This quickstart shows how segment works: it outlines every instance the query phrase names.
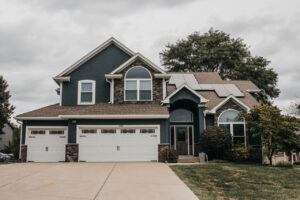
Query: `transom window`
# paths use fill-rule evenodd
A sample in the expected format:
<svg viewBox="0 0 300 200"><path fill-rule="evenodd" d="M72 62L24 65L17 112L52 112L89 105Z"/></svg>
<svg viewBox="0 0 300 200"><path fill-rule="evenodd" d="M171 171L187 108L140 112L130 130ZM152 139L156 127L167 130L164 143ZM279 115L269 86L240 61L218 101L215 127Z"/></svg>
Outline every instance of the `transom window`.
<svg viewBox="0 0 300 200"><path fill-rule="evenodd" d="M47 132L44 130L31 130L31 134L34 135L44 134Z"/></svg>
<svg viewBox="0 0 300 200"><path fill-rule="evenodd" d="M87 105L94 104L95 102L95 81L93 80L82 80L78 82L78 104L81 105Z"/></svg>
<svg viewBox="0 0 300 200"><path fill-rule="evenodd" d="M51 130L50 129L49 134L54 135L59 135L64 134L64 130Z"/></svg>
<svg viewBox="0 0 300 200"><path fill-rule="evenodd" d="M144 134L148 134L146 133L150 134L155 133L155 129L150 129L152 128L148 129L140 129L140 133Z"/></svg>
<svg viewBox="0 0 300 200"><path fill-rule="evenodd" d="M127 73L125 77L125 100L128 101L151 101L152 99L152 80L151 75L148 70L143 67L132 67Z"/></svg>
<svg viewBox="0 0 300 200"><path fill-rule="evenodd" d="M219 117L218 123L220 127L222 127L226 128L230 132L233 137L233 143L236 144L246 144L245 129L245 121L239 117L239 112L238 112L234 110L226 110L228 111L224 111Z"/></svg>
<svg viewBox="0 0 300 200"><path fill-rule="evenodd" d="M85 134L96 134L97 133L97 129L82 129L82 133Z"/></svg>
<svg viewBox="0 0 300 200"><path fill-rule="evenodd" d="M193 122L193 113L191 111L184 109L177 109L173 111L172 110L170 117L170 121L173 122Z"/></svg>

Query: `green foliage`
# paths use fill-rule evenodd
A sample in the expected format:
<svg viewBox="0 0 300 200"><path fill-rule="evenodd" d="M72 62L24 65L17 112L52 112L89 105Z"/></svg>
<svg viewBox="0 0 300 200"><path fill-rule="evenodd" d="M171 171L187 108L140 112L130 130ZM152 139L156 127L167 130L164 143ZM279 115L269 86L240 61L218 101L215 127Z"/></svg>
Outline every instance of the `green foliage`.
<svg viewBox="0 0 300 200"><path fill-rule="evenodd" d="M169 163L177 163L178 159L178 156L176 150L172 149L174 148L164 147L160 152L160 157L164 163L165 162L167 161Z"/></svg>
<svg viewBox="0 0 300 200"><path fill-rule="evenodd" d="M244 147L246 146L242 144L240 145L236 145L233 147L232 154L232 160L236 162L243 162L248 161L248 160L250 156L250 154L249 147Z"/></svg>
<svg viewBox="0 0 300 200"><path fill-rule="evenodd" d="M281 115L279 109L275 107L271 106L267 104L262 104L259 106L254 106L248 114L241 114L246 119L248 127L249 132L254 135L259 135L261 138L264 153L272 163L272 159L273 155L279 152L285 152L289 155L292 150L296 150L300 148L300 139L296 132L299 127L299 121L295 117L285 116Z"/></svg>
<svg viewBox="0 0 300 200"><path fill-rule="evenodd" d="M276 85L278 77L278 75L272 68L268 68L269 63L271 62L262 57L252 57L248 47L241 38L231 38L230 35L218 30L210 29L208 32L201 35L198 31L188 36L186 40L179 40L174 44L168 44L165 50L160 53L161 59L163 64L169 71L176 72L218 72L223 79L240 80L249 80L256 84L262 91L255 97L259 100L266 102L273 98L278 97L280 92Z"/></svg>
<svg viewBox="0 0 300 200"><path fill-rule="evenodd" d="M2 130L3 129L5 124L8 123L9 120L11 116L12 115L15 108L14 106L10 105L9 100L10 96L9 91L7 91L8 86L7 82L2 78L4 77L0 75L0 134L3 133Z"/></svg>
<svg viewBox="0 0 300 200"><path fill-rule="evenodd" d="M276 166L276 167L291 168L294 166L289 162L287 161L281 161L277 163Z"/></svg>
<svg viewBox="0 0 300 200"><path fill-rule="evenodd" d="M19 155L20 143L20 128L18 127L19 128L15 128L13 134L13 138L12 142L9 142L8 146L5 147L3 151L5 153L13 153L15 158L18 159Z"/></svg>
<svg viewBox="0 0 300 200"><path fill-rule="evenodd" d="M228 130L224 128L214 126L210 126L206 128L206 129L200 136L199 143L203 150L208 156L209 161L210 160L215 159L225 159L228 154L231 150L232 146L232 137Z"/></svg>

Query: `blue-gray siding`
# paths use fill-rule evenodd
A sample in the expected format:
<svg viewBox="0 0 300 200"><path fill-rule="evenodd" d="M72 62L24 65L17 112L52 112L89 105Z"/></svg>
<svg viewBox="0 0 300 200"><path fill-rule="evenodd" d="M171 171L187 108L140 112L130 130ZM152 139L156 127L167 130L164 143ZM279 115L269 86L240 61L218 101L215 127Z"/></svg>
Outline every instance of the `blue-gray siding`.
<svg viewBox="0 0 300 200"><path fill-rule="evenodd" d="M70 76L71 77L70 82L63 83L62 96L62 105L67 106L72 106L77 105L77 101L78 93L77 95L78 81L81 80L96 80L96 102L108 102L110 97L109 96L110 91L109 90L109 83L107 83L104 75L111 72L130 58L130 56L113 44L95 56L78 68L71 73Z"/></svg>

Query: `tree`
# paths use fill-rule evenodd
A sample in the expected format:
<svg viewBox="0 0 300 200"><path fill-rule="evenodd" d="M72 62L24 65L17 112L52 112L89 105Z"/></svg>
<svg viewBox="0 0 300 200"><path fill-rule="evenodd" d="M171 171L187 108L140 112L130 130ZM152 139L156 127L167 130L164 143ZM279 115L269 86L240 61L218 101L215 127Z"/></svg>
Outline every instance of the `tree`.
<svg viewBox="0 0 300 200"><path fill-rule="evenodd" d="M279 109L275 107L271 106L267 104L262 104L259 106L254 106L247 115L247 112L240 115L246 119L249 132L255 136L261 136L262 147L264 153L268 158L272 166L272 158L276 153L281 152L285 152L290 154L291 150L296 149L300 146L298 142L298 137L300 137L295 134L299 127L299 121L294 117L281 115Z"/></svg>
<svg viewBox="0 0 300 200"><path fill-rule="evenodd" d="M4 80L3 76L0 76L0 132L1 134L5 124L8 123L9 120L11 116L12 115L15 108L13 105L10 105L9 100L10 96L11 98L9 91L7 90L8 86L7 82Z"/></svg>
<svg viewBox="0 0 300 200"><path fill-rule="evenodd" d="M268 102L273 98L278 97L280 92L277 86L278 75L274 71L272 68L268 68L269 63L271 62L262 57L252 57L248 47L244 44L242 39L239 38L235 39L230 37L230 35L221 31L210 29L208 32L201 35L198 31L188 36L186 40L180 40L173 44L168 44L165 50L160 53L162 63L169 71L176 72L218 72L223 79L234 80L249 80L256 84L261 90L261 91L256 97L258 101Z"/></svg>
<svg viewBox="0 0 300 200"><path fill-rule="evenodd" d="M20 127L16 127L14 130L13 135L13 140L10 142L9 142L8 146L5 147L3 151L3 152L8 153L13 153L16 159L19 157L20 141Z"/></svg>
<svg viewBox="0 0 300 200"><path fill-rule="evenodd" d="M226 155L229 154L232 148L232 137L228 130L227 129L215 126L209 126L200 136L199 142L201 147L206 154L208 155L208 159L210 160L215 159L225 159Z"/></svg>

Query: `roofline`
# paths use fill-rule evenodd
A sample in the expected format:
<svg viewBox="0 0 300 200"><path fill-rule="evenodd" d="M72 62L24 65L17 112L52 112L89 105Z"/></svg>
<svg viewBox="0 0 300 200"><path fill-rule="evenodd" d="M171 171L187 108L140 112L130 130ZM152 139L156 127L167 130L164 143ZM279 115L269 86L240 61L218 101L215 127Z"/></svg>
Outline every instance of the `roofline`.
<svg viewBox="0 0 300 200"><path fill-rule="evenodd" d="M225 99L210 110L207 112L210 113L215 114L217 110L221 107L231 99L232 99L242 106L243 108L244 106L244 108L248 113L250 110L250 108L242 102L232 95L229 96Z"/></svg>
<svg viewBox="0 0 300 200"><path fill-rule="evenodd" d="M58 84L61 82L70 82L70 76L63 76L61 77L53 77L53 80Z"/></svg>
<svg viewBox="0 0 300 200"><path fill-rule="evenodd" d="M16 120L21 120L19 121L26 120L58 120L77 119L165 119L169 118L169 114L144 114L138 115L140 114L119 115L107 114L105 115L59 115L56 117L15 117Z"/></svg>
<svg viewBox="0 0 300 200"><path fill-rule="evenodd" d="M73 64L58 75L55 77L59 77L70 74L73 71L79 67L97 54L107 48L109 45L114 44L126 53L131 56L133 56L135 53L123 44L117 40L113 37L111 37L103 43L87 54Z"/></svg>
<svg viewBox="0 0 300 200"><path fill-rule="evenodd" d="M162 69L145 57L141 54L140 53L136 53L135 55L125 62L118 67L109 74L114 74L122 70L131 64L137 59L139 58L146 63L152 68L157 71L163 74L166 74L166 72L162 70Z"/></svg>
<svg viewBox="0 0 300 200"><path fill-rule="evenodd" d="M110 79L121 79L123 75L121 74L105 74L105 78Z"/></svg>
<svg viewBox="0 0 300 200"><path fill-rule="evenodd" d="M169 74L163 74L155 73L154 76L156 78L161 78L168 79L172 76Z"/></svg>
<svg viewBox="0 0 300 200"><path fill-rule="evenodd" d="M250 93L258 93L262 91L259 89L247 89L246 91Z"/></svg>
<svg viewBox="0 0 300 200"><path fill-rule="evenodd" d="M196 92L191 88L187 85L185 84L183 84L178 88L171 94L162 101L162 103L170 103L170 98L172 97L182 89L185 88L192 92L195 95L200 98L200 103L205 103L209 101L209 100L206 99L201 95Z"/></svg>

